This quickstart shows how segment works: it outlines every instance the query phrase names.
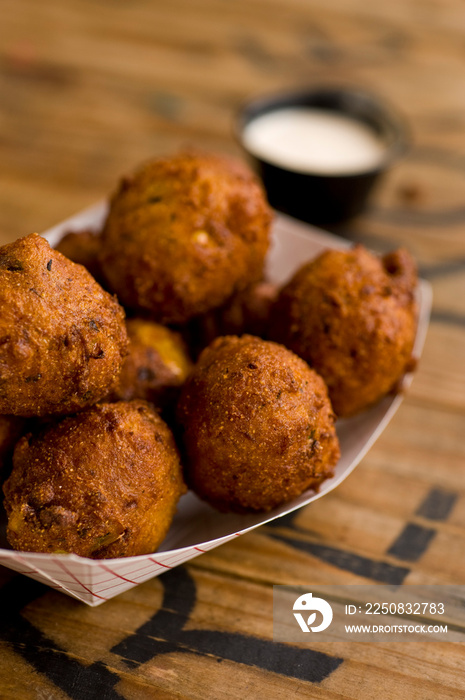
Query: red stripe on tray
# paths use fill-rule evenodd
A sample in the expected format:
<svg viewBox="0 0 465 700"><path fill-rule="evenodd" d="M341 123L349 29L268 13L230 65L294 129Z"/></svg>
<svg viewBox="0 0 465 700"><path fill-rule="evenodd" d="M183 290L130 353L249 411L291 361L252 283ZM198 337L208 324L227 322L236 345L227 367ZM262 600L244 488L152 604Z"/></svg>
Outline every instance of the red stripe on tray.
<svg viewBox="0 0 465 700"><path fill-rule="evenodd" d="M114 588L119 589L117 593L113 593L110 597L112 597L122 592L122 588L123 584L118 580L115 581L117 582L110 586L106 586L104 587L99 589L100 594L101 593L113 590ZM138 585L137 583L134 585Z"/></svg>
<svg viewBox="0 0 465 700"><path fill-rule="evenodd" d="M104 597L97 594L92 591L79 580L62 562L58 560L57 562L59 566L81 586L85 591L89 593L93 596L105 601L108 599Z"/></svg>
<svg viewBox="0 0 465 700"><path fill-rule="evenodd" d="M16 573L24 575L31 575L31 569L27 569L23 570L15 568L16 569L10 569ZM33 572L35 573L39 576L38 572Z"/></svg>
<svg viewBox="0 0 465 700"><path fill-rule="evenodd" d="M158 565L168 569L174 568L173 567L162 563L158 561L151 557L149 557L149 560L153 562Z"/></svg>
<svg viewBox="0 0 465 700"><path fill-rule="evenodd" d="M136 582L121 575L114 571L110 568L99 562L99 567L116 577L126 582L128 582L132 584L137 585L137 582Z"/></svg>
<svg viewBox="0 0 465 700"><path fill-rule="evenodd" d="M55 579L53 575L45 570L40 570L33 566L32 564L25 562L23 557L16 552L14 557L12 557L14 561L18 561L26 565L29 568L24 572L16 570L18 573L22 573L33 578L35 580L39 580L42 584L46 579L46 585L52 588L57 590L64 589L63 585L55 581Z"/></svg>

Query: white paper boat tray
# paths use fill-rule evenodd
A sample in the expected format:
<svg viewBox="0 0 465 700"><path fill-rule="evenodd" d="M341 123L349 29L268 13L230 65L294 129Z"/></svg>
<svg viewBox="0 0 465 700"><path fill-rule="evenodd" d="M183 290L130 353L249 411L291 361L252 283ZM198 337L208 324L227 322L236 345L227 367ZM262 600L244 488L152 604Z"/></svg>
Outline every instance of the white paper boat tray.
<svg viewBox="0 0 465 700"><path fill-rule="evenodd" d="M388 396L373 408L353 418L337 421L337 429L341 450L341 457L333 477L322 484L318 493L309 490L290 502L267 513L242 515L219 513L189 492L181 498L176 515L166 539L156 553L134 557L100 560L92 560L74 555L19 552L9 549L5 536L5 518L0 536L0 564L46 584L90 605L95 606L143 582L187 561L271 520L291 512L324 496L335 488L351 473L379 436L393 416L402 401L402 393L395 396ZM273 227L272 243L267 263L267 276L273 282L281 284L305 261L314 257L325 248L346 248L350 245L348 241L296 221L282 215L277 215ZM104 201L76 215L44 233L51 245L55 245L65 232L99 227L105 217L107 205ZM418 295L420 313L415 348L416 357L420 356L428 327L432 298L430 284L420 279ZM411 381L411 374L404 377L404 390Z"/></svg>

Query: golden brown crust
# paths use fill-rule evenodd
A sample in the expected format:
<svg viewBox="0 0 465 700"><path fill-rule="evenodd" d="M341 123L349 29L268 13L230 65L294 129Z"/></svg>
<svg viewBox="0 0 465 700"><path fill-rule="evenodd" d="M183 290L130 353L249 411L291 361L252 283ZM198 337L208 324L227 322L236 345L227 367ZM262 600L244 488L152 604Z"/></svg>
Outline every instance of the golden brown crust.
<svg viewBox="0 0 465 700"><path fill-rule="evenodd" d="M246 335L240 338L231 336L216 339L201 355L197 364L184 386L178 406L178 418L183 430L183 441L186 454L186 471L188 482L195 492L221 510L268 510L295 497L322 479L330 477L340 454L334 424L334 417L323 380L298 357L282 346Z"/></svg>
<svg viewBox="0 0 465 700"><path fill-rule="evenodd" d="M279 290L278 286L266 281L260 281L233 296L221 309L220 327L221 335L231 335L252 334L259 337L265 337L270 320L270 315Z"/></svg>
<svg viewBox="0 0 465 700"><path fill-rule="evenodd" d="M74 232L70 231L63 236L55 248L70 260L78 264L83 265L98 282L102 283L103 278L98 257L101 241L99 232L89 229Z"/></svg>
<svg viewBox="0 0 465 700"><path fill-rule="evenodd" d="M129 341L129 352L125 359L118 383L108 400L129 400L137 398L146 400L161 408L165 408L174 403L178 396L179 390L191 369L192 364L182 337L177 333L166 327L151 321L140 319L129 319L126 323Z"/></svg>
<svg viewBox="0 0 465 700"><path fill-rule="evenodd" d="M116 299L102 289L83 267L70 261L57 251L52 249L44 238L36 234L32 234L0 249L0 413L27 416L72 413L94 403L106 395L116 381L126 354L127 340L123 311Z"/></svg>
<svg viewBox="0 0 465 700"><path fill-rule="evenodd" d="M245 166L227 157L195 153L182 153L172 157L160 158L145 165L131 178L124 179L112 199L110 210L102 235L101 265L108 282L126 307L150 313L153 319L161 323L182 323L221 304L234 292L261 278L265 254L268 248L271 213L259 182Z"/></svg>
<svg viewBox="0 0 465 700"><path fill-rule="evenodd" d="M185 491L177 449L169 428L147 403L140 401L98 405L75 416L65 418L35 435L29 434L21 439L14 452L12 474L4 484L5 504L9 520L7 534L10 543L15 549L40 552L72 552L85 557L104 558L136 555L154 552L164 538L172 520L179 497Z"/></svg>
<svg viewBox="0 0 465 700"><path fill-rule="evenodd" d="M26 429L26 423L25 419L15 416L0 415L0 479L5 478L11 459L13 449L16 443Z"/></svg>
<svg viewBox="0 0 465 700"><path fill-rule="evenodd" d="M213 341L216 337L224 335L235 335L250 334L260 337L265 338L267 334L274 303L279 292L279 287L272 283L262 280L249 286L244 290L235 294L227 300L225 304L199 317L194 318L190 324L188 329L190 337L189 343L193 349L192 353L195 358L201 350Z"/></svg>
<svg viewBox="0 0 465 700"><path fill-rule="evenodd" d="M411 359L416 330L417 314L414 292L417 280L414 262L406 250L400 249L380 259L359 245L348 251L328 250L300 268L281 292L275 308L271 334L274 339L286 345L318 371L326 382L334 410L338 416L350 416L365 409L396 388L401 377L412 365Z"/></svg>

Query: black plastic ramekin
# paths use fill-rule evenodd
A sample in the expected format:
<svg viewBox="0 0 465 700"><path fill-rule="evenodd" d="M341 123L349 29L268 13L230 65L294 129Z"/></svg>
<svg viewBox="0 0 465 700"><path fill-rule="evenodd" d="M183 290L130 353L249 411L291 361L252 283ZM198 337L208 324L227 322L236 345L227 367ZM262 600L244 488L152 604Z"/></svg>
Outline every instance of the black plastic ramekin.
<svg viewBox="0 0 465 700"><path fill-rule="evenodd" d="M256 98L246 103L240 110L234 125L236 137L246 153L250 163L262 180L271 206L292 216L313 224L331 224L340 222L355 216L363 210L373 189L394 161L405 153L408 142L407 129L402 119L377 97L361 90L344 87L318 86L306 89ZM288 107L307 107L323 109L358 120L370 128L382 143L384 148L383 156L375 166L365 170L352 173L330 174L286 168L251 152L244 142L243 135L245 127L253 120L267 113Z"/></svg>

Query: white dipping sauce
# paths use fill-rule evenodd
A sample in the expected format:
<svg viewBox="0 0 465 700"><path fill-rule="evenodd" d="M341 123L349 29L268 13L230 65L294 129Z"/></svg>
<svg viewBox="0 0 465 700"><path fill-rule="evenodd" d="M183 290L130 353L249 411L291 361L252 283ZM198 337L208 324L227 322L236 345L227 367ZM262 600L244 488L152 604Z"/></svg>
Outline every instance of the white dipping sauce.
<svg viewBox="0 0 465 700"><path fill-rule="evenodd" d="M350 117L329 110L306 107L279 108L250 120L243 131L243 141L246 148L253 154L276 165L295 171L322 174L354 174L377 167L384 157L386 150L382 142L366 124Z"/></svg>

